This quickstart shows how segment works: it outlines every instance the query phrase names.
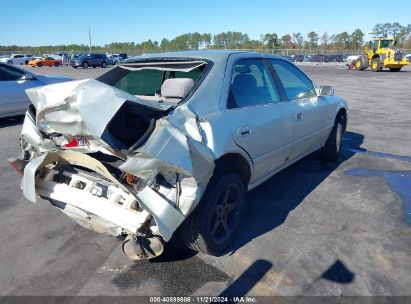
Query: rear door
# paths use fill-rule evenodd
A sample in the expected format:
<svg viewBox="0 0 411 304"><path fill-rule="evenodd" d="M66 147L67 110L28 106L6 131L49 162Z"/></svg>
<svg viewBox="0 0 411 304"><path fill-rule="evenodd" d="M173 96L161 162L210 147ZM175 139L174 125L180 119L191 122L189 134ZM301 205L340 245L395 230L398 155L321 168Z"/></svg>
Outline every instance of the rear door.
<svg viewBox="0 0 411 304"><path fill-rule="evenodd" d="M234 62L230 71L230 83L227 104L228 109L225 113L225 121L227 121L227 127L231 128L234 139L237 145L243 148L250 156L254 164L254 174L252 182L257 182L282 167L288 161L292 143L292 124L291 115L287 115L287 105L281 101L280 94L276 83L271 76L270 70L265 61L261 58L244 58Z"/></svg>
<svg viewBox="0 0 411 304"><path fill-rule="evenodd" d="M293 151L291 155L291 160L311 152L321 147L324 143L328 135L329 127L333 122L330 119L333 109L327 98L318 97L313 83L305 74L294 65L284 60L278 59L271 59L269 60L277 75L286 94L293 121L293 138L294 144Z"/></svg>

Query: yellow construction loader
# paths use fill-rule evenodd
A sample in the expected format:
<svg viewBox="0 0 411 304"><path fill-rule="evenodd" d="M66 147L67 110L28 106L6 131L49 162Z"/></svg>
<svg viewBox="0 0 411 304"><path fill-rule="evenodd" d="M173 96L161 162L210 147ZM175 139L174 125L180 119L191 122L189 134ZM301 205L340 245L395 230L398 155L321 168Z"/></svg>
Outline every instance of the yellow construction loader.
<svg viewBox="0 0 411 304"><path fill-rule="evenodd" d="M409 60L405 57L402 51L398 49L396 40L391 38L376 38L378 39L373 39L365 49L365 53L359 56L356 60L354 64L356 70L364 70L370 66L373 72L378 72L385 68L389 68L391 71L396 72L400 71L403 66L409 64Z"/></svg>

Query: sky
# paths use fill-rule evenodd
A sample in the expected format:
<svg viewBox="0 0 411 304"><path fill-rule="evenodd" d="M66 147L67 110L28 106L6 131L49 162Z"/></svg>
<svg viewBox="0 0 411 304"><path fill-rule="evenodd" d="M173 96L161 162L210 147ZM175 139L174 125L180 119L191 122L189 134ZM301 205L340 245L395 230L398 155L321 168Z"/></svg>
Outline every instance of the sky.
<svg viewBox="0 0 411 304"><path fill-rule="evenodd" d="M310 31L316 31L321 36L326 31L329 35L346 31L351 33L358 27L367 35L376 23L397 22L403 25L411 24L411 0L395 0L395 12L376 1L346 0L342 1L322 0L299 1L287 0L276 1L262 0L249 1L241 0L192 0L188 1L176 0L156 0L152 1L126 0L43 0L39 1L25 0L16 1L8 0L0 0L1 11L0 24L0 45L38 46L43 45L76 44L88 44L88 29L91 28L92 45L103 45L112 42L140 42L150 39L160 42L162 38L171 39L178 35L191 32L210 33L215 34L226 31L239 31L249 34L251 39L259 39L261 33L276 33L280 36L289 33L300 32L305 36Z"/></svg>

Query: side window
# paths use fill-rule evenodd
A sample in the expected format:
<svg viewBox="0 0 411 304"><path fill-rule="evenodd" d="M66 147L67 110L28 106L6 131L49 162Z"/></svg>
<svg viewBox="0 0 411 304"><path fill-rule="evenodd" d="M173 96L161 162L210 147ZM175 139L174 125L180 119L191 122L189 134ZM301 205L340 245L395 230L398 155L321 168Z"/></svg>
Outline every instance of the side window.
<svg viewBox="0 0 411 304"><path fill-rule="evenodd" d="M6 66L0 65L0 81L11 81L20 79L24 74L18 70Z"/></svg>
<svg viewBox="0 0 411 304"><path fill-rule="evenodd" d="M234 66L232 72L231 82L229 96L227 104L227 108L238 108L266 104L280 101L279 95L275 84L263 60L257 59L244 59L237 62Z"/></svg>
<svg viewBox="0 0 411 304"><path fill-rule="evenodd" d="M288 99L293 100L302 98L315 96L315 89L313 83L309 80L307 76L291 64L285 61L281 60L270 60L270 61L278 76L285 90Z"/></svg>

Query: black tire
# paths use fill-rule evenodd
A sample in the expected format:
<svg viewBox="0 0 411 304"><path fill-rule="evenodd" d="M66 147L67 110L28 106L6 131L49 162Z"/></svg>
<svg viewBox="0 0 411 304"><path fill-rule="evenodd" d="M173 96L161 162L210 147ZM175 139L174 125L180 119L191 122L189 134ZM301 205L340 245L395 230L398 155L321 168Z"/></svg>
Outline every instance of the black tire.
<svg viewBox="0 0 411 304"><path fill-rule="evenodd" d="M371 67L372 71L376 72L380 72L381 71L383 67L381 62L379 58L375 58L373 59L372 59L371 63Z"/></svg>
<svg viewBox="0 0 411 304"><path fill-rule="evenodd" d="M58 62L56 62L55 65L57 67L61 64Z"/></svg>
<svg viewBox="0 0 411 304"><path fill-rule="evenodd" d="M106 68L107 67L107 63L103 61L101 64L101 68Z"/></svg>
<svg viewBox="0 0 411 304"><path fill-rule="evenodd" d="M71 66L76 69L77 69L77 66Z"/></svg>
<svg viewBox="0 0 411 304"><path fill-rule="evenodd" d="M10 60L6 63L11 64L12 64L14 63Z"/></svg>
<svg viewBox="0 0 411 304"><path fill-rule="evenodd" d="M393 72L398 72L402 69L400 68L390 68L390 71Z"/></svg>
<svg viewBox="0 0 411 304"><path fill-rule="evenodd" d="M224 251L230 244L234 238L244 212L245 202L245 189L244 182L238 174L224 171L216 171L213 176L208 185L205 193L198 206L186 220L179 229L180 237L186 246L196 251L211 255L217 255Z"/></svg>
<svg viewBox="0 0 411 304"><path fill-rule="evenodd" d="M88 68L89 66L88 62L83 62L82 67L84 68Z"/></svg>
<svg viewBox="0 0 411 304"><path fill-rule="evenodd" d="M361 71L365 70L368 66L368 59L365 59L361 56L355 61L354 66L357 71ZM367 60L367 62L363 62L366 60Z"/></svg>
<svg viewBox="0 0 411 304"><path fill-rule="evenodd" d="M36 65L39 67L42 67L43 65L44 64L40 62Z"/></svg>
<svg viewBox="0 0 411 304"><path fill-rule="evenodd" d="M94 65L91 67L96 68L96 66Z"/></svg>
<svg viewBox="0 0 411 304"><path fill-rule="evenodd" d="M329 161L336 162L338 161L341 149L341 145L344 131L344 117L339 115L336 119L332 130L329 137L326 142L325 146L321 149L321 157L323 161Z"/></svg>
<svg viewBox="0 0 411 304"><path fill-rule="evenodd" d="M29 62L27 59L25 62L25 64L26 66Z"/></svg>

